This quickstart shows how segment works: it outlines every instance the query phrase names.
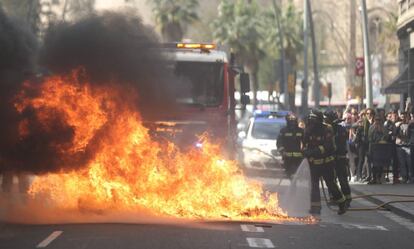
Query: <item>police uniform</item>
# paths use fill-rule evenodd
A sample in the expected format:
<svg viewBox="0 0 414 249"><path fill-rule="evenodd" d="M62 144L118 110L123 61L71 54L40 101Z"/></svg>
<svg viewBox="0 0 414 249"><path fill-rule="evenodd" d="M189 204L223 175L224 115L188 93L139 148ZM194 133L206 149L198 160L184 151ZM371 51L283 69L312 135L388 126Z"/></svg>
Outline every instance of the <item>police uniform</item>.
<svg viewBox="0 0 414 249"><path fill-rule="evenodd" d="M297 126L289 125L281 129L280 133L277 139L277 148L281 153L286 174L290 179L294 175L298 167L303 159L303 155L302 153L301 146L304 134L303 129Z"/></svg>
<svg viewBox="0 0 414 249"><path fill-rule="evenodd" d="M323 116L321 112L313 110L309 116L307 125L304 136L304 154L308 159L310 164L311 180L311 205L310 214L320 214L321 206L321 201L319 185L319 180L322 176L329 190L339 207L338 215L346 212L345 203L345 199L335 182L334 163L335 165L335 151L336 151L334 131L330 125L323 123Z"/></svg>

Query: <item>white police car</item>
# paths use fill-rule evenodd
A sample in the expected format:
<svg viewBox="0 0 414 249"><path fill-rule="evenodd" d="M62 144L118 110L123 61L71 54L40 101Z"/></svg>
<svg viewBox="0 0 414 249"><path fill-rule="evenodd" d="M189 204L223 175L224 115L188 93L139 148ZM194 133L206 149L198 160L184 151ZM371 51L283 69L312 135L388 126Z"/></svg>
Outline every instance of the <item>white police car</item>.
<svg viewBox="0 0 414 249"><path fill-rule="evenodd" d="M282 159L280 155L276 151L276 142L281 129L286 126L285 116L290 113L287 111L278 111L274 112L270 111L255 111L253 117L251 118L247 127L244 131L239 132L239 139L241 139L240 143L239 158L240 162L245 166L249 168L274 169L281 167Z"/></svg>

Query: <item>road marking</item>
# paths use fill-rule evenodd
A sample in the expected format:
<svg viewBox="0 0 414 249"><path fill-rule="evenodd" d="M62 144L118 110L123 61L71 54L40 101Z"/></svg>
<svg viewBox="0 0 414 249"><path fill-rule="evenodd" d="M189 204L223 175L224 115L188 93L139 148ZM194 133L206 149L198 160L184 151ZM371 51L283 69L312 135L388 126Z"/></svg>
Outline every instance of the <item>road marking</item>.
<svg viewBox="0 0 414 249"><path fill-rule="evenodd" d="M37 245L37 248L44 248L46 247L54 240L59 236L61 235L63 231L55 231L52 233L44 240Z"/></svg>
<svg viewBox="0 0 414 249"><path fill-rule="evenodd" d="M250 247L257 248L275 248L271 240L263 238L246 238L247 241Z"/></svg>
<svg viewBox="0 0 414 249"><path fill-rule="evenodd" d="M377 225L369 225L351 224L342 224L343 227L347 229L354 229L354 228L362 230L367 230L384 231L389 231L388 229L383 226Z"/></svg>
<svg viewBox="0 0 414 249"><path fill-rule="evenodd" d="M414 223L410 220L403 217L397 215L391 212L387 211L378 211L382 214L389 219L395 222L413 232L414 232Z"/></svg>
<svg viewBox="0 0 414 249"><path fill-rule="evenodd" d="M241 227L242 231L247 232L264 232L264 231L263 227L257 227L253 225L241 225Z"/></svg>

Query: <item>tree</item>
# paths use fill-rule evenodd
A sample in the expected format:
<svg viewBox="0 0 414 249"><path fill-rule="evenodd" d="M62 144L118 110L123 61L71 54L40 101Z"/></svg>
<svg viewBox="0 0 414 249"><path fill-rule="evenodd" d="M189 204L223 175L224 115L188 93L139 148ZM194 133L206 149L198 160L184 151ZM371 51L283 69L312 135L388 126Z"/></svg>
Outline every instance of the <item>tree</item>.
<svg viewBox="0 0 414 249"><path fill-rule="evenodd" d="M57 21L59 15L54 9L55 5L62 8L61 18L64 22L69 15L71 17L88 15L94 11L95 0L0 0L0 2L8 13L21 19L27 23L34 33L41 37L44 30L46 30L50 24Z"/></svg>
<svg viewBox="0 0 414 249"><path fill-rule="evenodd" d="M264 19L264 25L265 29L263 33L264 37L264 42L266 50L266 54L271 58L270 63L274 65L274 71L279 66L274 62L274 58L281 58L281 47L285 55L285 59L289 62L284 65L290 64L292 69L296 69L298 56L303 52L303 30L302 17L301 13L297 11L292 1L289 1L288 5L282 9L277 5L273 7L277 9L269 9L265 10L263 15ZM275 73L267 69L266 72L262 72L261 74L263 78L271 78L271 76L265 74L273 74ZM295 94L290 95L290 105L293 109L294 104ZM279 89L284 86L284 80L288 80L286 76L285 79L279 79L280 86ZM279 15L281 31L278 29L277 20ZM281 44L280 34L283 30L283 44ZM275 89L275 86L269 86L268 89ZM274 84L274 80L267 83Z"/></svg>
<svg viewBox="0 0 414 249"><path fill-rule="evenodd" d="M168 41L170 42L177 41L181 41L183 38L186 30L186 26L190 24L199 19L197 11L199 4L197 0L178 0L174 1L168 0L154 0L149 2L153 5L152 12L154 13L155 19L156 24L160 31L164 41Z"/></svg>
<svg viewBox="0 0 414 249"><path fill-rule="evenodd" d="M10 15L18 18L25 22L31 29L34 34L39 34L42 25L41 21L42 9L42 5L40 0L0 0L0 1L6 12Z"/></svg>
<svg viewBox="0 0 414 249"><path fill-rule="evenodd" d="M379 36L379 43L382 44L383 48L385 47L385 50L389 53L398 57L399 43L398 39L396 35L398 30L397 21L398 23L398 15L394 13L390 12L388 14L388 18L384 23L383 29L380 35Z"/></svg>
<svg viewBox="0 0 414 249"><path fill-rule="evenodd" d="M303 47L303 40L302 42L303 32L302 15L295 7L292 1L289 1L288 5L281 11L280 6L276 6L278 9L275 10L271 9L266 10L264 14L264 18L266 30L264 38L266 46L266 51L272 55L276 57L280 56L280 43L279 34L280 30L277 29L277 24L276 14L279 13L281 18L281 26L284 31L285 29L284 36L283 46L287 58L295 67L297 64L297 59L298 55L302 53Z"/></svg>
<svg viewBox="0 0 414 249"><path fill-rule="evenodd" d="M236 0L235 2L227 0L222 0L218 8L218 17L213 23L213 36L217 42L225 44L231 48L237 56L239 60L245 67L247 71L251 74L251 78L253 94L253 105L257 106L258 75L260 61L264 56L264 51L262 47L263 41L263 32L262 12L256 2L252 0L246 3L244 0Z"/></svg>
<svg viewBox="0 0 414 249"><path fill-rule="evenodd" d="M65 21L68 15L73 16L83 16L91 14L94 10L95 4L95 0L63 0L63 7L61 19Z"/></svg>

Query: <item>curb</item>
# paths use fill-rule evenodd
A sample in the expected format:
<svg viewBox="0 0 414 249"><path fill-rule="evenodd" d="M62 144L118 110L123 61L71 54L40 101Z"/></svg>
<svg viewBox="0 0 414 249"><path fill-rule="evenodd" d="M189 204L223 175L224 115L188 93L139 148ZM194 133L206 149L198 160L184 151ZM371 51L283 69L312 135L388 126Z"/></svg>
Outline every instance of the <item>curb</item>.
<svg viewBox="0 0 414 249"><path fill-rule="evenodd" d="M395 206L391 204L387 204L383 207L394 213L404 218L408 219L413 222L414 222L414 214L413 214ZM377 205L381 205L385 202L377 198L370 196L367 197L365 197L363 198ZM352 192L358 195L364 195L366 194L362 192L354 189L352 187Z"/></svg>

